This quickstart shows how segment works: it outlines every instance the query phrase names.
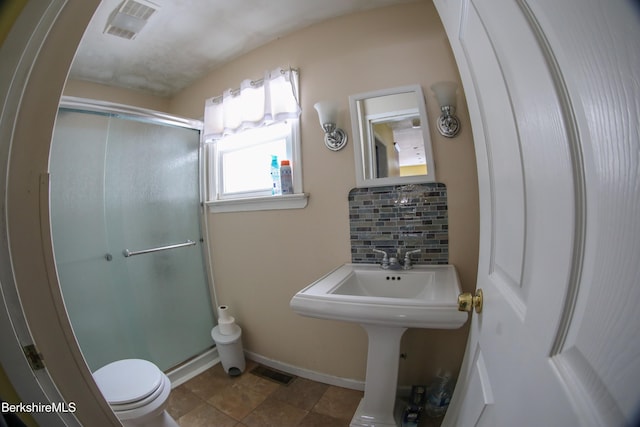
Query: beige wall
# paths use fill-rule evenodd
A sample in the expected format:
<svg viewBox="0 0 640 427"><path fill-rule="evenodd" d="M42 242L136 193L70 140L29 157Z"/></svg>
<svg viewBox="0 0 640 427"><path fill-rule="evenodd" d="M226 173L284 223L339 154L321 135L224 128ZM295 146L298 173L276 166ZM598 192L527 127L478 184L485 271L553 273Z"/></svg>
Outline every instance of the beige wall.
<svg viewBox="0 0 640 427"><path fill-rule="evenodd" d="M134 106L142 108L164 112L168 112L170 105L170 98L156 96L140 92L108 86L91 82L76 80L68 80L65 85L63 95L93 99Z"/></svg>
<svg viewBox="0 0 640 427"><path fill-rule="evenodd" d="M447 185L449 198L450 262L456 265L465 290L475 289L478 252L478 198L475 160L470 125L463 95L459 96L458 113L462 121L462 134L452 140L441 137L432 127L440 110L428 86L442 80L460 81L443 27L431 2L420 2L345 16L307 28L272 42L214 71L172 99L170 113L196 118L202 117L205 98L221 94L224 89L238 86L243 78L259 78L266 69L289 65L300 69L301 102L302 106L301 126L304 190L311 195L306 209L296 210L210 214L210 236L213 247L212 260L219 303L228 304L242 328L245 349L288 364L341 377L364 379L367 339L362 329L354 324L301 317L290 311L289 301L296 292L329 271L350 260L350 246L347 195L355 185L353 140L340 153L326 150L313 103L330 98L340 102L339 126L352 135L348 111L348 95L373 90L418 83L425 91L438 179ZM457 371L463 355L467 332L465 328L457 331L408 330L403 340L402 350L409 357L400 364L401 383L412 384L427 381L439 367Z"/></svg>
<svg viewBox="0 0 640 427"><path fill-rule="evenodd" d="M404 166L400 168L400 176L410 176L426 174L427 172L427 166L425 165L413 165L411 166Z"/></svg>

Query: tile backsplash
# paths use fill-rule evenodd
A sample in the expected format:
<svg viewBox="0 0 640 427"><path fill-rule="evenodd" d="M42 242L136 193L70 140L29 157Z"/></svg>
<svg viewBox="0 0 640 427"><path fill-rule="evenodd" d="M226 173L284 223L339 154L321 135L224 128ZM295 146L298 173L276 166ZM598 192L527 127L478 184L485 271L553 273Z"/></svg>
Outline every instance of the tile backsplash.
<svg viewBox="0 0 640 427"><path fill-rule="evenodd" d="M349 208L352 263L375 263L381 261L381 255L373 252L373 248L383 250L394 257L399 249L404 257L406 250L421 249L422 253L411 256L415 264L448 264L448 214L446 185L439 183L393 186L352 189L349 194Z"/></svg>

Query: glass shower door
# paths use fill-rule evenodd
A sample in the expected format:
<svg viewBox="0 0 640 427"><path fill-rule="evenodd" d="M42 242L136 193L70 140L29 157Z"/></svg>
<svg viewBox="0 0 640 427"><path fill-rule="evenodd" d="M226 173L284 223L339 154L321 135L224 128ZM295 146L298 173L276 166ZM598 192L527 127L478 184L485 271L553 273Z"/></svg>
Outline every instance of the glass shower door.
<svg viewBox="0 0 640 427"><path fill-rule="evenodd" d="M210 333L214 320L201 249L199 178L199 132L192 129L163 125L150 121L132 120L122 117L61 109L58 116L50 160L52 228L56 261L65 303L80 346L90 368L94 370L113 360L136 357L149 360L166 370L204 351L212 345ZM187 242L195 243L166 250L144 251ZM124 250L143 253L126 257Z"/></svg>

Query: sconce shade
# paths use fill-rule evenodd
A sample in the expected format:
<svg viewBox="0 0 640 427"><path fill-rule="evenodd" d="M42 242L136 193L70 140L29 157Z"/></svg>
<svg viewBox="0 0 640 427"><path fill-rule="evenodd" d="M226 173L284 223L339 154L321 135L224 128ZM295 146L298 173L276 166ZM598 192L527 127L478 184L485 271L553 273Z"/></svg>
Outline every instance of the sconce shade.
<svg viewBox="0 0 640 427"><path fill-rule="evenodd" d="M440 82L432 85L431 88L435 95L438 101L440 106L456 106L456 98L457 84L453 82Z"/></svg>
<svg viewBox="0 0 640 427"><path fill-rule="evenodd" d="M336 102L332 101L319 101L314 106L318 113L321 126L325 124L330 123L335 125L337 122L338 110L338 106Z"/></svg>
<svg viewBox="0 0 640 427"><path fill-rule="evenodd" d="M323 101L315 103L314 107L318 113L321 127L325 133L324 139L326 147L333 151L338 151L346 145L347 141L347 134L341 129L337 127L338 106L337 102L331 101Z"/></svg>

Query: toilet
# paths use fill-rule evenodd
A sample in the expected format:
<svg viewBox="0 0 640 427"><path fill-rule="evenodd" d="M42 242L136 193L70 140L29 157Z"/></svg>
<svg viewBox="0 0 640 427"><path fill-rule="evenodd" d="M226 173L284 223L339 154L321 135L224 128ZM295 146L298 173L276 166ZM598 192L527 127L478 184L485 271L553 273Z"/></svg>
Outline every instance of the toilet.
<svg viewBox="0 0 640 427"><path fill-rule="evenodd" d="M102 367L92 374L100 390L121 423L126 427L132 426L143 427L180 427L167 412L166 409L171 388L170 380L156 365L148 361L139 359L125 359L112 362Z"/></svg>

